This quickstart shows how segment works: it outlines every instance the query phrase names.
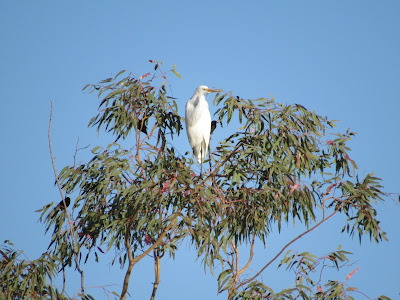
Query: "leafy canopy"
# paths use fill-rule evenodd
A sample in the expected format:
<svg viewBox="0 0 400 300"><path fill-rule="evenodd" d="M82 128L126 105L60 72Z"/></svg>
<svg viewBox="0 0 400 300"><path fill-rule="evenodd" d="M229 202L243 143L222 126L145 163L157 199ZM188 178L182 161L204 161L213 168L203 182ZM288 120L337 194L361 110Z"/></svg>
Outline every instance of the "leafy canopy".
<svg viewBox="0 0 400 300"><path fill-rule="evenodd" d="M221 91L214 98L216 125L241 124L239 130L219 141L203 166L203 176L195 175L193 160L181 154L174 145L174 138L182 133L183 127L176 100L168 94L168 72L161 71L161 62L150 61L156 66L153 73L137 77L122 71L114 77L85 87L90 92L96 92L100 101L98 114L90 120L89 125L114 136L116 141L106 146L97 146L92 149L93 156L88 162L66 166L57 178L63 193L73 198L73 206L47 204L41 211L41 219L52 238L48 250L38 262L18 261L16 252L9 248L3 254L1 274L1 292L9 298L24 298L39 294L45 298L69 297L63 292L45 282L67 267L74 267L81 273L82 283L80 295L87 298L92 297L85 292L82 267L90 258L99 261L102 253L112 250L116 255L113 262L126 269L122 293L111 292L124 299L127 294L131 271L138 261L151 254L156 262L153 298L158 287L160 259L166 254L173 257L184 239L190 241L197 253L203 260L205 269L214 272L219 261L218 289L220 293L226 291L229 299L279 298L326 299L344 299L355 290L342 282L313 280L311 275L327 261L337 268L347 261L349 252L339 249L321 258L307 252L299 254L286 249L296 240L337 214L346 215L345 221L339 229L360 239L366 234L377 243L386 237L379 225L374 204L384 198L379 178L370 173L361 179L357 173L357 164L350 158L348 145L354 133L350 132L340 133L332 132L335 123L298 104L284 105L267 98L248 100ZM255 240L266 244L271 231L280 231L282 222L304 225L307 230L286 245L276 256L257 272L244 274L253 260ZM286 266L288 270L296 270L297 277L293 286L280 292L276 292L260 280L260 274L280 257L279 266ZM239 268L239 246L246 246L250 252L250 258L243 268ZM180 77L174 66L170 72ZM32 277L35 270L42 277Z"/></svg>

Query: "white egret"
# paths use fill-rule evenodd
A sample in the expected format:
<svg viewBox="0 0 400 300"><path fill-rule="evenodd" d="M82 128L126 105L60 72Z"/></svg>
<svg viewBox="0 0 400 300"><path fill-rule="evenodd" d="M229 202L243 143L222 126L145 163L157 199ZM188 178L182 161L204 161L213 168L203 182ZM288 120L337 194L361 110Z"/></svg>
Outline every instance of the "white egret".
<svg viewBox="0 0 400 300"><path fill-rule="evenodd" d="M186 104L185 117L186 129L190 146L192 147L194 155L197 159L198 163L201 164L205 159L210 140L211 121L211 117L208 104L205 97L208 93L219 92L219 90L211 89L206 86L202 85L196 89L194 94L191 99L190 98Z"/></svg>

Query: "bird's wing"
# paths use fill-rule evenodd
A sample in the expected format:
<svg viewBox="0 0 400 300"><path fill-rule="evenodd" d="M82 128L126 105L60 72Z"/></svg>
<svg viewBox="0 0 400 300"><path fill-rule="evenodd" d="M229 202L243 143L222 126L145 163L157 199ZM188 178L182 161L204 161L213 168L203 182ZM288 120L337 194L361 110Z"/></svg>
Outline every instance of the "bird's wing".
<svg viewBox="0 0 400 300"><path fill-rule="evenodd" d="M187 134L189 142L192 148L195 144L196 139L196 135L194 115L194 109L195 109L191 101L190 100L186 103L185 112L185 121Z"/></svg>

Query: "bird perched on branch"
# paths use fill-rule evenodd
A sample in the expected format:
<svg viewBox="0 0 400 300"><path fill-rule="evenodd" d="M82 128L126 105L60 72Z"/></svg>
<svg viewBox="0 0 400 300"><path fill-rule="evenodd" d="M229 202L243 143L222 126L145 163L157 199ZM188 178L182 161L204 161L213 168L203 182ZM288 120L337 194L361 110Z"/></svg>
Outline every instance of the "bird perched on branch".
<svg viewBox="0 0 400 300"><path fill-rule="evenodd" d="M208 104L205 97L208 93L219 92L219 90L211 89L206 86L202 85L196 89L191 99L189 99L186 105L185 115L186 127L189 142L193 150L194 155L199 163L200 165L205 159L210 140L211 122L211 117Z"/></svg>
<svg viewBox="0 0 400 300"><path fill-rule="evenodd" d="M61 200L56 207L57 209L61 210L65 210L64 201L62 200ZM70 204L70 197L65 197L65 198L65 204L67 208Z"/></svg>

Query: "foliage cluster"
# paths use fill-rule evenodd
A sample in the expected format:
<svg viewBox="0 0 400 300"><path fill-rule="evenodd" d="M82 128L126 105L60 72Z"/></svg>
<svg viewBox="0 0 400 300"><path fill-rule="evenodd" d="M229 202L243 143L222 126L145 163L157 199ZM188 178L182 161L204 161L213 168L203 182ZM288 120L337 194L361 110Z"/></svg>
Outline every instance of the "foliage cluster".
<svg viewBox="0 0 400 300"><path fill-rule="evenodd" d="M113 262L126 271L121 293L112 292L118 297L126 299L131 271L139 261L150 254L155 258L155 280L152 299L156 296L160 272L160 261L165 254L173 257L184 239L190 241L198 256L203 259L205 269L214 272L218 262L218 293L226 293L228 299L352 299L351 294L359 291L342 282L314 280L312 275L322 272L321 268L328 264L339 268L348 261L348 252L338 249L320 258L308 252L298 254L287 249L298 239L338 214L344 214L346 221L339 229L351 236L356 235L361 239L365 234L377 242L387 238L379 225L374 203L385 199L379 179L370 173L360 180L355 162L350 158L348 144L354 134L349 131L342 133L331 132L336 123L322 117L300 105L284 105L267 98L248 100L221 91L214 98L216 125L241 124L238 131L220 141L203 166L207 168L201 177L195 174L193 160L179 153L174 145L174 137L182 133L182 122L175 99L168 95L167 72L162 72L160 62L152 61L155 71L139 77L122 71L116 76L84 88L90 92L97 92L100 101L98 114L90 120L89 126L108 132L115 137L115 142L103 147L97 146L92 149L93 156L88 162L66 166L57 176L63 200L59 205L48 204L41 211L41 220L51 234L51 243L43 256L32 262L18 259L18 253L8 245L3 246L0 277L0 292L8 299L31 298L38 295L43 298L74 298L65 293L65 283L62 290L53 287L51 279L66 268L76 268L81 276L80 298L92 298L85 292L83 266L90 258L99 261L102 253L112 250L117 254ZM305 225L306 231L291 241L273 258L255 272L249 272L256 242L266 243L271 231L280 231L282 224L289 223ZM291 287L277 292L260 280L260 274L279 258L279 266L296 272L296 280ZM239 268L239 247L247 245L250 255L245 267ZM65 202L65 194L74 199L70 209ZM128 149L117 142L125 140L134 146ZM171 72L179 76L173 66Z"/></svg>

